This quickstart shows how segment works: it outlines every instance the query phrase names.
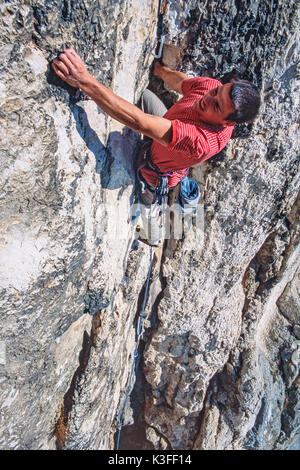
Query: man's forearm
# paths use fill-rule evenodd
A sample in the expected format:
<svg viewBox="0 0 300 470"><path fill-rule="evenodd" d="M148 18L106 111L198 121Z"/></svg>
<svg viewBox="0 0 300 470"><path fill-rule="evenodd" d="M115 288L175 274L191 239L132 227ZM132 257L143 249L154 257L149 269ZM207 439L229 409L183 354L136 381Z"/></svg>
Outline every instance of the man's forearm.
<svg viewBox="0 0 300 470"><path fill-rule="evenodd" d="M167 67L162 65L160 65L157 71L156 75L158 76L169 85L172 89L181 94L182 94L181 85L183 80L187 79L188 77L183 73L178 71L174 71Z"/></svg>
<svg viewBox="0 0 300 470"><path fill-rule="evenodd" d="M149 115L145 113L136 106L118 96L109 89L100 83L89 74L79 85L82 90L96 102L103 111L121 123L134 130L155 140L166 147L172 141L172 122L161 117Z"/></svg>
<svg viewBox="0 0 300 470"><path fill-rule="evenodd" d="M92 98L103 111L121 123L138 132L149 137L164 146L168 146L172 139L172 121L158 116L153 116L142 111L136 106L118 96L109 89L97 81L87 70L86 66L78 54L77 54L72 47L67 49L52 61L52 67L59 77L71 86L79 88Z"/></svg>
<svg viewBox="0 0 300 470"><path fill-rule="evenodd" d="M97 81L91 74L88 79L80 87L87 95L91 97L102 110L113 118L125 125L137 131L141 132L140 123L142 111L136 106L118 96L109 89Z"/></svg>

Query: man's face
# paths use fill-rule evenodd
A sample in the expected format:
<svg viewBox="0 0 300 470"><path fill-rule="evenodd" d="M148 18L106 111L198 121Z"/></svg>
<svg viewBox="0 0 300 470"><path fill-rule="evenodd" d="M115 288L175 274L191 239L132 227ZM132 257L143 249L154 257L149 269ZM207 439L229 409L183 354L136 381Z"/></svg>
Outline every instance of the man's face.
<svg viewBox="0 0 300 470"><path fill-rule="evenodd" d="M229 94L232 84L228 83L218 87L211 90L194 103L193 108L194 110L199 116L202 121L212 124L230 125L234 125L235 123L231 121L227 121L227 117L236 110L232 102Z"/></svg>

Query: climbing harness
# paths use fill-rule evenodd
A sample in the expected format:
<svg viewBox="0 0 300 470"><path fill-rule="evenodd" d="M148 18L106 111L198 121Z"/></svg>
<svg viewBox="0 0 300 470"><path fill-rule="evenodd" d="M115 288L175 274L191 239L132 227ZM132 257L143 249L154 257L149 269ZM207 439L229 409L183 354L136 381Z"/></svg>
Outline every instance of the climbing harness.
<svg viewBox="0 0 300 470"><path fill-rule="evenodd" d="M148 216L149 220L151 234L148 238L148 242L150 245L157 246L165 224L168 203L169 183L169 179L173 173L172 171L166 172L161 171L151 158L151 141L148 141L143 144L138 157L137 179L140 185L141 190L141 194L145 194L147 191L147 187L153 194L153 200L151 205L151 209ZM144 168L155 173L157 177L157 183L155 188L151 189L149 185L142 177L140 171L140 170ZM187 179L189 168L183 172L177 170L177 173L182 174L182 180ZM143 213L140 209L140 204L138 212L143 216ZM186 199L188 197L187 190L185 192ZM186 202L184 198L182 198L185 205ZM185 187L187 187L187 183L185 183ZM197 198L196 205L198 200Z"/></svg>
<svg viewBox="0 0 300 470"><path fill-rule="evenodd" d="M127 401L129 397L131 391L131 383L134 371L136 372L137 367L138 351L139 344L142 334L142 330L143 318L146 304L151 272L152 268L153 257L152 252L152 247L150 247L150 261L147 279L145 291L142 308L137 329L137 338L136 345L134 353L134 359L132 365L131 371L126 393L125 399L119 421L118 435L117 444L116 450L119 450L120 435L124 420L124 416L126 408Z"/></svg>

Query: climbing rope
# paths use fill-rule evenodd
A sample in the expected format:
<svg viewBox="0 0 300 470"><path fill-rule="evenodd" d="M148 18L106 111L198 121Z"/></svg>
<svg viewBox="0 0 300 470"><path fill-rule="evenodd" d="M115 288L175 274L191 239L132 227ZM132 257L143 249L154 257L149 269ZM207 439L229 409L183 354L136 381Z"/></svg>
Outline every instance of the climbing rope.
<svg viewBox="0 0 300 470"><path fill-rule="evenodd" d="M137 329L137 339L134 354L134 359L132 365L131 371L126 393L125 399L119 421L118 435L117 444L116 450L119 450L120 435L124 420L124 416L126 408L127 401L131 392L131 383L133 375L134 370L136 370L137 361L138 357L138 349L140 340L142 333L142 326L144 313L146 304L152 266L153 259L152 252L152 245L150 248L150 261L147 279L145 291L142 308Z"/></svg>

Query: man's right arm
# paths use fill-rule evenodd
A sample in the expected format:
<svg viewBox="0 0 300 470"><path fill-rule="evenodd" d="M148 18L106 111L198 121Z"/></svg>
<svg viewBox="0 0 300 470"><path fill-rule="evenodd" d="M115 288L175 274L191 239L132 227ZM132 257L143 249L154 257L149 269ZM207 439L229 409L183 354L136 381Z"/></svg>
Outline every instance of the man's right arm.
<svg viewBox="0 0 300 470"><path fill-rule="evenodd" d="M181 89L182 82L188 78L185 74L181 72L175 71L163 65L161 65L159 61L155 61L154 66L153 73L156 77L157 76L167 83L173 90L181 94L182 94L182 87Z"/></svg>
<svg viewBox="0 0 300 470"><path fill-rule="evenodd" d="M172 128L172 121L159 116L155 116L145 113L136 106L125 100L99 82L87 71L86 66L78 54L72 48L68 48L55 59L52 61L52 67L59 77L71 86L79 88L92 98L100 108L114 119L134 130L155 140L164 146L168 146L172 140L173 131Z"/></svg>

